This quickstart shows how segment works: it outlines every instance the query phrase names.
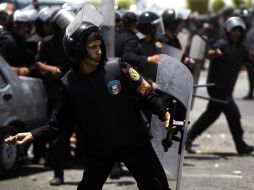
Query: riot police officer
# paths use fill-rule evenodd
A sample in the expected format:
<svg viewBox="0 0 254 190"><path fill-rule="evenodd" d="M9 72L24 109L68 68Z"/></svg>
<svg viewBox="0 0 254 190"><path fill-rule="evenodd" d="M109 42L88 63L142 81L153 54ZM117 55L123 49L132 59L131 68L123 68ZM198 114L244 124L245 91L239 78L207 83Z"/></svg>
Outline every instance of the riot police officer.
<svg viewBox="0 0 254 190"><path fill-rule="evenodd" d="M87 158L83 178L78 187L78 190L88 189L101 190L114 164L118 161L123 161L133 175L138 184L139 189L146 190L154 189L159 190L169 190L166 176L162 167L153 149L148 136L138 113L137 105L135 101L132 87L136 90L138 96L152 106L153 110L162 120L166 120L166 125L168 125L170 115L157 93L151 87L128 63L119 63L119 59L114 59L110 61L106 62L106 52L104 43L101 37L99 27L92 23L85 20L75 20L81 18L77 17L69 26L66 31L64 39L64 44L65 50L72 62L72 70L64 77L63 81L65 89L61 106L57 113L46 126L35 130L31 132L18 134L14 137L7 138L6 143L15 143L22 144L35 139L41 139L54 137L69 127L71 122L75 122L81 130L84 137L84 148ZM80 23L78 26L74 23ZM128 82L132 82L132 86Z"/></svg>
<svg viewBox="0 0 254 190"><path fill-rule="evenodd" d="M177 35L182 29L184 25L184 21L189 17L190 11L188 10L186 11L174 9L166 9L161 15L165 31L165 34L158 35L156 41L160 44L159 46L163 47L163 44L165 44L180 50L184 52L182 53L185 54L180 41ZM189 56L183 55L180 61L181 61L188 67L191 72L193 71L195 62L194 59L187 57Z"/></svg>
<svg viewBox="0 0 254 190"><path fill-rule="evenodd" d="M124 61L126 61L136 68L140 69L145 66L143 65L150 64L155 64L159 61L159 56L147 56L143 54L139 40L137 36L136 37L137 27L137 16L135 13L131 12L126 12L122 17L123 28L119 33L116 39L115 40L115 53L116 57L120 57Z"/></svg>
<svg viewBox="0 0 254 190"><path fill-rule="evenodd" d="M50 17L50 21L49 21L53 31L53 36L50 40L46 41L42 44L37 56L35 65L36 65L37 70L41 73L41 77L44 82L48 100L48 116L50 117L58 108L60 102L61 90L61 78L70 68L70 62L64 50L63 43L63 38L65 30L68 25L74 18L74 13L70 11L63 9L59 9L54 11ZM54 177L49 183L52 185L61 185L64 181L64 158L68 153L69 139L73 131L72 126L69 126L70 130L62 135L56 139L51 143L52 154L49 159L54 170ZM34 161L39 160L41 156L45 158L45 146L39 142L35 142L35 147L34 151L35 156ZM41 31L41 35L46 35L45 31Z"/></svg>
<svg viewBox="0 0 254 190"><path fill-rule="evenodd" d="M20 75L29 75L29 67L31 67L33 63L35 55L29 49L26 42L27 37L29 36L32 29L33 23L37 16L37 11L33 10L16 10L13 14L9 16L8 21L8 27L4 28L1 33L1 40L0 49L1 53L6 60L10 65L13 71Z"/></svg>
<svg viewBox="0 0 254 190"><path fill-rule="evenodd" d="M51 17L54 12L54 10L53 8L45 7L39 11L37 19L35 21L34 26L35 24L36 33L42 38L52 35L53 33L50 20Z"/></svg>
<svg viewBox="0 0 254 190"><path fill-rule="evenodd" d="M221 39L214 44L215 50L209 50L208 55L211 60L208 72L207 83L215 83L216 86L208 87L208 92L211 98L221 99L227 102L227 104L223 104L215 102L209 101L206 110L193 125L189 130L187 139L186 144L186 150L193 153L195 152L192 148L192 143L197 136L201 134L218 118L221 113L224 113L227 121L235 144L236 150L238 154L249 154L254 151L254 147L247 145L243 138L244 131L243 130L240 119L241 117L239 110L233 98L233 90L240 70L245 61L249 59L248 51L247 50L242 43L244 37L245 29L246 31L245 25L242 19L238 17L231 17L225 22L224 27L225 33L227 37L226 39Z"/></svg>
<svg viewBox="0 0 254 190"><path fill-rule="evenodd" d="M239 17L243 19L246 26L246 37L244 42L245 46L251 51L252 55L254 50L253 47L253 43L254 43L253 39L254 27L252 26L251 25L251 11L245 7L240 8ZM246 61L245 67L246 65L248 79L249 87L249 88L247 95L242 99L246 100L250 100L254 99L254 64L247 62Z"/></svg>
<svg viewBox="0 0 254 190"><path fill-rule="evenodd" d="M180 32L181 29L184 23L184 20L180 17L178 17L178 16L175 9L166 9L162 14L161 16L162 18L165 30L165 34L160 34L162 35L158 36L157 41L161 42L179 49L183 49L182 48L181 44L177 36L178 32Z"/></svg>
<svg viewBox="0 0 254 190"><path fill-rule="evenodd" d="M148 56L152 56L156 55L160 52L159 51L155 44L155 40L156 36L157 28L155 21L159 19L158 15L150 11L147 11L138 16L138 24L137 28L144 36L140 41L142 55ZM142 67L139 70L140 73L149 79L155 82L156 81L157 65L158 64L147 64Z"/></svg>

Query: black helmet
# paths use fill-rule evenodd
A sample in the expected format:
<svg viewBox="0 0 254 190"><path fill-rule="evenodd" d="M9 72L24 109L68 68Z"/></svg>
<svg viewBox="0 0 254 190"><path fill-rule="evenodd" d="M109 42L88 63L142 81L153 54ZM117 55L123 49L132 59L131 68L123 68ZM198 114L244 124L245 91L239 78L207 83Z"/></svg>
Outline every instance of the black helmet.
<svg viewBox="0 0 254 190"><path fill-rule="evenodd" d="M237 27L241 28L244 33L246 29L246 27L243 20L239 17L231 17L229 18L228 18L224 24L224 29L226 33L229 33L233 28Z"/></svg>
<svg viewBox="0 0 254 190"><path fill-rule="evenodd" d="M138 21L138 30L142 33L146 35L149 34L154 34L156 31L156 27L154 23L153 22L158 19L159 19L159 16L156 14L152 12L148 11L147 11L145 12L144 12L139 16Z"/></svg>
<svg viewBox="0 0 254 190"><path fill-rule="evenodd" d="M181 18L179 18L177 17L175 9L169 9L165 10L162 14L162 18L165 30L166 29L168 29L174 32L175 32L178 26L182 23L183 23L184 20Z"/></svg>
<svg viewBox="0 0 254 190"><path fill-rule="evenodd" d="M172 32L176 32L177 28L182 24L183 24L185 20L187 20L190 15L191 11L190 9L166 9L162 14L162 18L165 30L166 29L168 29L172 31Z"/></svg>
<svg viewBox="0 0 254 190"><path fill-rule="evenodd" d="M245 7L241 7L238 14L239 17L242 18L245 24L247 29L249 29L251 26L252 15L251 11L247 8Z"/></svg>
<svg viewBox="0 0 254 190"><path fill-rule="evenodd" d="M120 22L122 19L121 14L117 11L115 11L115 22Z"/></svg>
<svg viewBox="0 0 254 190"><path fill-rule="evenodd" d="M128 11L124 13L122 17L122 21L124 25L127 25L132 23L136 23L137 21L137 15L133 12Z"/></svg>
<svg viewBox="0 0 254 190"><path fill-rule="evenodd" d="M50 23L51 23L54 34L58 35L59 34L74 20L75 16L75 14L71 11L69 11L65 9L57 9L59 10L55 10L50 19Z"/></svg>
<svg viewBox="0 0 254 190"><path fill-rule="evenodd" d="M224 26L223 27L225 31L227 36L228 36L230 31L237 27L238 28L240 28L242 32L241 41L244 39L246 29L246 25L245 25L243 20L239 17L232 17L228 18L224 24Z"/></svg>
<svg viewBox="0 0 254 190"><path fill-rule="evenodd" d="M235 12L234 8L232 7L226 7L222 9L221 12L221 16L222 16L226 19L233 16Z"/></svg>
<svg viewBox="0 0 254 190"><path fill-rule="evenodd" d="M19 9L14 12L13 19L14 23L29 23L33 22L37 19L38 13L38 11L37 10L29 7L30 8L24 9L26 8L19 10L21 9Z"/></svg>
<svg viewBox="0 0 254 190"><path fill-rule="evenodd" d="M88 55L84 43L93 41L97 40L101 40L101 49L102 53L101 58L99 65L100 65L104 64L106 57L106 50L104 42L100 33L100 28L98 27L102 24L103 19L100 13L92 4L88 3L87 2L84 6L76 16L74 20L71 23L66 29L64 36L63 43L64 49L66 54L71 61L72 68L76 70L80 69L79 68L79 62Z"/></svg>
<svg viewBox="0 0 254 190"><path fill-rule="evenodd" d="M89 22L82 22L82 25L77 28L75 32L70 36L68 36L65 32L63 44L64 45L64 49L67 55L72 62L72 65L74 69L78 69L78 65L77 63L87 56L87 52L85 48L84 43L96 40L100 40L102 41L101 45L101 49L102 53L101 63L105 63L104 62L106 58L106 50L104 42L100 33L100 28L97 26Z"/></svg>
<svg viewBox="0 0 254 190"><path fill-rule="evenodd" d="M211 11L210 13L209 11L208 17L209 18L207 18L209 23L213 24L217 23L219 18L219 14L213 11Z"/></svg>
<svg viewBox="0 0 254 190"><path fill-rule="evenodd" d="M251 12L248 8L244 7L241 7L239 11L239 17L244 18L251 17Z"/></svg>
<svg viewBox="0 0 254 190"><path fill-rule="evenodd" d="M44 7L46 8L41 9L38 14L38 16L34 23L37 34L38 34L42 37L46 36L47 35L44 30L43 28L44 24L48 24L49 26L50 22L50 19L54 11L54 9L48 7Z"/></svg>

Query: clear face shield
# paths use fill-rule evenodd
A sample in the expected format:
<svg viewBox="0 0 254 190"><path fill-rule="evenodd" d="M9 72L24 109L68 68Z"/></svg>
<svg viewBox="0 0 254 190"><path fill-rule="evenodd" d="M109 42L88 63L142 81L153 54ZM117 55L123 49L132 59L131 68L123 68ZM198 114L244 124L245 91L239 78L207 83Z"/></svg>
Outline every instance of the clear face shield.
<svg viewBox="0 0 254 190"><path fill-rule="evenodd" d="M157 19L152 22L152 25L155 26L156 30L156 34L159 35L164 35L165 34L165 30L162 18L161 17Z"/></svg>
<svg viewBox="0 0 254 190"><path fill-rule="evenodd" d="M62 31L65 31L66 27L72 22L75 16L76 15L72 12L67 10L62 9L64 10L61 10L61 14L56 18L55 23L58 24L56 25L60 27Z"/></svg>
<svg viewBox="0 0 254 190"><path fill-rule="evenodd" d="M99 27L102 24L103 20L101 13L94 7L95 6L89 3L86 3L82 9L79 12L71 23L67 26L66 31L66 36L69 37L79 28L81 27L83 22L88 22L94 24L94 25Z"/></svg>

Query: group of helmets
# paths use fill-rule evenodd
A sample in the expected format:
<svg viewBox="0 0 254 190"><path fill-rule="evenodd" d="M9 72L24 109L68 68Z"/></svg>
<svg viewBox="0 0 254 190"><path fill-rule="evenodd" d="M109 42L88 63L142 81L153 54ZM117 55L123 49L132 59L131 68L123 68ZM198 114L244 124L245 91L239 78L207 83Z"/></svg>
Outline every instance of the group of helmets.
<svg viewBox="0 0 254 190"><path fill-rule="evenodd" d="M52 29L54 34L59 34L73 21L75 17L75 13L74 12L67 9L57 9L46 7L39 11L38 16L34 23L35 24L36 32L42 37L46 36L47 34L45 30L45 26L49 25Z"/></svg>
<svg viewBox="0 0 254 190"><path fill-rule="evenodd" d="M36 8L31 5L30 5L26 7L25 8L14 11L14 13L9 16L9 25L12 27L9 29L15 29L16 26L23 23L33 23L36 31L39 36L44 37L47 35L45 24L51 27L54 33L58 33L59 31L63 29L75 18L75 14L73 10L72 10L68 7L64 6L61 8L46 7L41 9L42 10L37 10Z"/></svg>
<svg viewBox="0 0 254 190"><path fill-rule="evenodd" d="M161 21L159 20L161 20L163 24L163 28L168 29L174 32L175 32L179 25L181 25L184 21L187 18L190 12L185 13L181 13L176 10L178 9L174 9L170 8L172 9L167 9L162 13L161 17L157 14L151 11L146 11L142 13L137 17L134 13L125 13L122 18L122 22L137 21L138 25L138 30L145 35L151 34L155 33L157 24ZM183 16L186 14L187 16Z"/></svg>
<svg viewBox="0 0 254 190"><path fill-rule="evenodd" d="M122 18L122 22L129 22L136 21L138 24L138 30L142 33L146 35L150 34L155 32L156 28L155 23L158 19L162 20L165 28L168 29L168 28L174 31L179 24L183 23L184 18L181 14L177 13L175 9L167 9L162 13L161 18L155 13L150 11L145 11L138 17L134 14L124 14ZM91 23L87 22L83 22L80 26L73 31L71 35L65 35L63 40L66 53L72 62L77 62L81 60L86 54L85 48L83 46L83 42L92 36L93 39L101 39L99 27ZM47 23L51 22L53 30L62 30L75 19L75 13L66 9L57 10L53 10L50 8L43 8L39 13L35 23L38 33L41 31L42 23ZM224 26L225 31L227 32L231 31L233 27L240 27L245 32L245 25L242 19L238 17L233 17L228 19ZM105 51L105 45L102 40L102 59L106 58ZM40 35L44 35L42 32Z"/></svg>

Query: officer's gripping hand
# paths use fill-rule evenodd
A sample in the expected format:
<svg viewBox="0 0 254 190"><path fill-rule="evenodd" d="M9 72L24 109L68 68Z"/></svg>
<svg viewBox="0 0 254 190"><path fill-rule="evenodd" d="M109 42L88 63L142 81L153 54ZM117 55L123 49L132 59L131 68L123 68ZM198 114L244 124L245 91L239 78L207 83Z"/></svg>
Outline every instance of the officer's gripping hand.
<svg viewBox="0 0 254 190"><path fill-rule="evenodd" d="M18 68L18 75L22 76L26 76L29 75L29 69L26 67L22 67Z"/></svg>
<svg viewBox="0 0 254 190"><path fill-rule="evenodd" d="M14 136L11 136L5 139L5 143L9 144L10 145L15 145L13 144L20 145L24 145L34 140L34 138L31 132L26 132L24 133L19 133Z"/></svg>
<svg viewBox="0 0 254 190"><path fill-rule="evenodd" d="M157 55L149 56L147 58L147 62L150 64L157 64L159 62L160 58L160 56L156 54Z"/></svg>
<svg viewBox="0 0 254 190"><path fill-rule="evenodd" d="M62 72L61 72L60 68L53 66L51 66L49 70L52 75L56 76L60 76Z"/></svg>
<svg viewBox="0 0 254 190"><path fill-rule="evenodd" d="M215 58L222 56L222 54L221 50L217 48L217 49L214 50L214 49L208 51L208 55L206 56L210 59Z"/></svg>
<svg viewBox="0 0 254 190"><path fill-rule="evenodd" d="M164 119L165 117L165 124L166 130L170 132L172 135L176 135L178 131L177 126L170 126L170 113L168 112L166 112L165 115Z"/></svg>

